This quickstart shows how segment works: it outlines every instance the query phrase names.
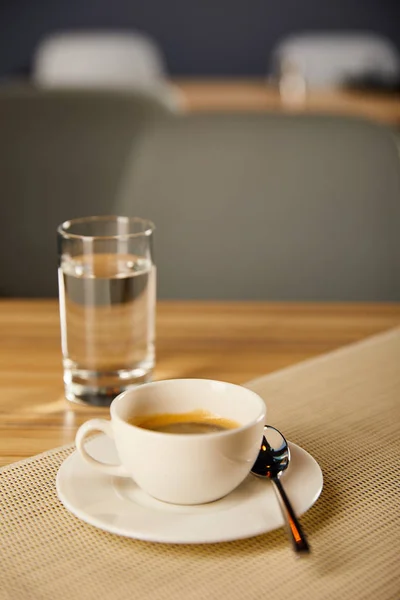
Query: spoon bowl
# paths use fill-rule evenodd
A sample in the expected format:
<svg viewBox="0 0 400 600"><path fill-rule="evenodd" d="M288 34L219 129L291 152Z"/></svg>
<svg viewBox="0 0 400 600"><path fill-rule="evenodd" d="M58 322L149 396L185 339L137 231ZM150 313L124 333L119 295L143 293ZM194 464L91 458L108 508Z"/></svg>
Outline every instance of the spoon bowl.
<svg viewBox="0 0 400 600"><path fill-rule="evenodd" d="M265 426L262 444L257 459L252 468L252 473L257 476L262 477L278 477L288 468L290 460L290 450L286 440L282 434L276 429L270 426Z"/></svg>

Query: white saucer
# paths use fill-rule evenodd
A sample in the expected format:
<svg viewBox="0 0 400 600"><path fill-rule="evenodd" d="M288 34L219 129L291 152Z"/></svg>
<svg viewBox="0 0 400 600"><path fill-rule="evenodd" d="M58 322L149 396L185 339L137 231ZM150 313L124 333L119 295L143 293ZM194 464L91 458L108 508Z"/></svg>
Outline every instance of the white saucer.
<svg viewBox="0 0 400 600"><path fill-rule="evenodd" d="M58 472L56 483L58 497L67 509L81 520L103 530L123 536L154 542L192 544L230 541L254 536L268 532L283 525L283 519L271 482L250 475L233 493L218 501L203 505L189 506L177 506L158 501L144 493L132 480L104 475L91 468L76 451L63 462ZM319 465L308 453L290 442L291 462L287 471L281 478L296 513L300 515L309 509L316 501L322 491L323 477ZM114 443L103 434L87 442L88 451L95 457L105 462L118 463Z"/></svg>

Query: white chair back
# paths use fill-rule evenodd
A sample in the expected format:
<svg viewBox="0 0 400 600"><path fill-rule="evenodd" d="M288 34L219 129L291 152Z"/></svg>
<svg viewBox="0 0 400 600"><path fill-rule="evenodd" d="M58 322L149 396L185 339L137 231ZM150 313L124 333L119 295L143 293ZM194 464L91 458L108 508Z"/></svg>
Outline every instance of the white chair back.
<svg viewBox="0 0 400 600"><path fill-rule="evenodd" d="M164 80L165 70L162 54L156 43L146 35L137 33L89 33L69 33L54 35L44 40L39 46L36 53L34 63L34 77L36 82L48 86L83 86L87 87L110 86L149 86Z"/></svg>
<svg viewBox="0 0 400 600"><path fill-rule="evenodd" d="M284 74L285 69L295 73L303 78L306 84L311 87L324 87L328 88L337 87L352 81L359 81L363 78L373 77L383 84L389 84L398 83L400 76L400 58L396 48L389 40L374 34L348 33L336 34L320 33L318 34L304 34L294 35L282 41L277 47L274 53L274 62L279 72Z"/></svg>

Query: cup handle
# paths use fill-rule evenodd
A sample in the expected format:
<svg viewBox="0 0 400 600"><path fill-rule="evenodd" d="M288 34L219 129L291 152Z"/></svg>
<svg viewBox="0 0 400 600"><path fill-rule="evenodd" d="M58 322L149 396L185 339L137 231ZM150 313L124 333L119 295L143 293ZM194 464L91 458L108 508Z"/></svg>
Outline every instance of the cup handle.
<svg viewBox="0 0 400 600"><path fill-rule="evenodd" d="M83 424L78 430L75 439L77 450L85 461L97 470L109 475L125 477L129 477L129 474L125 468L121 465L110 465L103 463L89 455L84 446L85 440L89 434L98 431L102 432L112 439L114 439L112 430L111 421L103 419L91 419Z"/></svg>

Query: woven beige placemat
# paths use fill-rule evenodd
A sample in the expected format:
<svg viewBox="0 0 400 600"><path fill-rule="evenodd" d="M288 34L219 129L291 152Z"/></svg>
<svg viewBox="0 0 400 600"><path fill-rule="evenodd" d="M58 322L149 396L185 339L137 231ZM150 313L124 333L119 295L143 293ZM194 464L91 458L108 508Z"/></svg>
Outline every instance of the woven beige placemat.
<svg viewBox="0 0 400 600"><path fill-rule="evenodd" d="M251 383L268 403L270 422L283 430L289 438L311 452L321 465L325 478L323 494L316 504L301 520L312 544L312 556L296 560L283 530L238 542L197 546L177 546L147 543L118 537L98 530L81 522L62 507L55 493L55 477L60 464L73 450L72 446L56 449L5 468L0 473L0 598L13 600L104 599L198 600L217 599L309 599L394 600L400 598L400 566L399 488L400 460L399 428L400 364L400 331L396 330Z"/></svg>

